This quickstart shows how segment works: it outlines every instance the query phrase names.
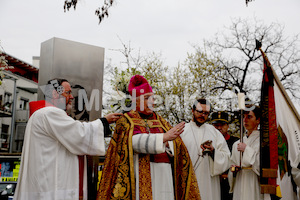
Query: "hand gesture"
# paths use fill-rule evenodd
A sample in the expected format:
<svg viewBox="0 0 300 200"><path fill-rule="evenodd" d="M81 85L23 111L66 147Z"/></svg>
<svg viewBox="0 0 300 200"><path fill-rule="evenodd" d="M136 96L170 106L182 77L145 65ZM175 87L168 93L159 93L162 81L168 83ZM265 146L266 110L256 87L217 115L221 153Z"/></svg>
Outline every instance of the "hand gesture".
<svg viewBox="0 0 300 200"><path fill-rule="evenodd" d="M175 139L184 131L185 123L186 122L182 122L178 124L168 131L163 135L163 142L171 141Z"/></svg>
<svg viewBox="0 0 300 200"><path fill-rule="evenodd" d="M123 114L121 113L111 113L105 116L105 117L107 120L109 124L116 122L122 115L123 117Z"/></svg>
<svg viewBox="0 0 300 200"><path fill-rule="evenodd" d="M212 141L210 140L209 140L205 141L205 142L200 145L202 146L200 146L203 151L203 155L204 154L213 152L214 148L212 144Z"/></svg>

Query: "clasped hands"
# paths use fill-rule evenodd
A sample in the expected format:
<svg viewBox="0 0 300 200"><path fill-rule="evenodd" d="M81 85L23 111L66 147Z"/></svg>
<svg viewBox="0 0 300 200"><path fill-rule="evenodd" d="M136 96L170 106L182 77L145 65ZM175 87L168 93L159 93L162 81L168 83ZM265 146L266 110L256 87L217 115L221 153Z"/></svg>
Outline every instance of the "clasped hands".
<svg viewBox="0 0 300 200"><path fill-rule="evenodd" d="M207 154L211 155L214 150L214 148L212 144L212 141L210 140L205 141L204 143L202 143L200 147L201 147L203 155Z"/></svg>

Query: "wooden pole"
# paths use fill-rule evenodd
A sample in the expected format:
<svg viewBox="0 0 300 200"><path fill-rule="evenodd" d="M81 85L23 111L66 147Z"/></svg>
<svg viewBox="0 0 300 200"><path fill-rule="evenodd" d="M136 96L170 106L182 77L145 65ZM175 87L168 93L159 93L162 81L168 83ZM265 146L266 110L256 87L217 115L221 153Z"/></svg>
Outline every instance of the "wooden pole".
<svg viewBox="0 0 300 200"><path fill-rule="evenodd" d="M241 117L240 130L240 142L243 143L243 109L241 109L241 115L240 119ZM242 156L243 152L240 152L240 165L238 166L242 167L241 164L242 160Z"/></svg>
<svg viewBox="0 0 300 200"><path fill-rule="evenodd" d="M245 108L245 94L243 93L238 93L238 105L241 112L240 121L240 142L243 143L243 111ZM242 152L240 152L240 166L241 168L242 156Z"/></svg>

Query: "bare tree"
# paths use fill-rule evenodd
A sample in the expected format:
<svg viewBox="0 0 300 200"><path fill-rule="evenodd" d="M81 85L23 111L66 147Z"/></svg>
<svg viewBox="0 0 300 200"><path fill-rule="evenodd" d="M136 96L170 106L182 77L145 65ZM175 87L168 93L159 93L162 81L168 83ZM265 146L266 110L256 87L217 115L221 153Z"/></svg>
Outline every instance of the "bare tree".
<svg viewBox="0 0 300 200"><path fill-rule="evenodd" d="M198 83L202 96L211 97L215 110L225 110L229 111L232 117L232 121L236 125L232 132L237 133L239 125L239 114L236 93L241 92L245 93L248 100L254 103L258 103L260 95L262 77L263 63L263 59L260 52L256 50L256 39L262 42L262 49L267 55L272 65L285 88L293 100L300 100L300 74L299 72L300 56L298 35L291 37L284 37L284 26L278 23L272 23L267 25L262 21L255 18L251 19L244 19L238 18L232 20L232 24L220 32L215 34L214 38L204 40L203 44L194 45L195 52L189 55L185 63L193 73L206 75L210 80L206 81L205 79Z"/></svg>
<svg viewBox="0 0 300 200"><path fill-rule="evenodd" d="M184 121L189 121L191 118L191 107L197 97L211 96L210 89L214 84L215 80L213 72L215 67L214 63L207 63L209 62L204 55L190 55L190 59L188 64L182 65L180 63L175 67L169 67L164 64L161 54L152 53L145 55L141 55L140 50L136 53L129 43L125 45L122 41L123 48L118 50L124 57L124 62L125 66L112 68L112 66L110 66L112 90L118 90L118 93L128 94L127 88L130 77L136 74L141 74L148 80L156 95L156 111L171 123L174 124ZM112 105L114 109L120 109L121 107L120 99L116 98L112 101L107 102Z"/></svg>
<svg viewBox="0 0 300 200"><path fill-rule="evenodd" d="M269 59L285 88L292 97L296 98L300 98L299 90L300 88L299 72L298 67L300 63L300 52L296 45L299 45L298 34L292 38L284 37L284 27L278 23L265 24L261 21L254 18L254 20L237 18L239 19L233 19L231 26L225 28L225 30L215 35L213 39L204 41L204 47L207 58L217 66L215 71L218 75L216 78L218 84L212 87L211 90L217 90L221 93L227 90L230 90L236 92L243 92L249 96L252 95L251 99L257 101L260 93L263 62L261 54L255 48L255 41L256 39L262 42L262 48L269 58ZM196 52L199 52L199 46L196 47Z"/></svg>
<svg viewBox="0 0 300 200"><path fill-rule="evenodd" d="M255 39L262 41L264 51L268 56L270 61L286 89L292 97L299 98L300 82L298 68L300 55L297 47L298 35L291 39L283 36L284 27L277 23L273 23L266 25L261 21L254 19L253 20L245 19L233 19L231 26L225 27L225 31L218 33L210 40L205 40L202 46L194 44L195 52L189 53L184 63L180 63L176 66L169 67L164 65L161 55L153 53L145 56L141 55L139 50L137 55L129 44L122 43L123 49L117 50L125 56L125 69L115 68L112 83L114 89L119 82L122 85L129 83L128 77L138 73L146 77L156 92L161 98L157 106L157 112L167 119L173 124L183 121L189 121L191 118L191 104L199 97L205 97L209 99L214 106L214 110L226 110L231 112L233 121L238 122L236 92L243 92L254 102L259 102L259 98L261 86L263 64L263 60L260 53L256 49ZM235 132L238 128L232 131Z"/></svg>

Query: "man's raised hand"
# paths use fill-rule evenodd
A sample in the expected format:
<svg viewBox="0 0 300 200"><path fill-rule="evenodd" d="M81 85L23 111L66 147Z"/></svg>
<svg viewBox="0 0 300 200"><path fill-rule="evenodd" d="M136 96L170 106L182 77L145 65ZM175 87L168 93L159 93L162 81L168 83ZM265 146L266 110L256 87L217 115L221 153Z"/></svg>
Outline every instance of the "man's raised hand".
<svg viewBox="0 0 300 200"><path fill-rule="evenodd" d="M175 139L184 131L185 123L186 122L182 122L178 124L168 131L163 135L163 142L165 142L170 141Z"/></svg>

